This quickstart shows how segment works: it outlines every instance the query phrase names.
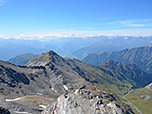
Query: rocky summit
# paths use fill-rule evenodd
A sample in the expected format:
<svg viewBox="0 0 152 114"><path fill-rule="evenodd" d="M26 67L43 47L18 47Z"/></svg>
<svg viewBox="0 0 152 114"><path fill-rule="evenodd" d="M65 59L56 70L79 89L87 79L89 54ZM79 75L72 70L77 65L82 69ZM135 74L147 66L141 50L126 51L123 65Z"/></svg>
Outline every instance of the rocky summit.
<svg viewBox="0 0 152 114"><path fill-rule="evenodd" d="M92 93L88 90L83 88L79 88L81 89L76 89L75 91L68 93L65 94L58 97L57 101L52 103L48 105L44 111L43 110L42 114L127 114L134 113L128 107L124 107L126 106L121 104L123 103L119 103L113 96L103 92L99 95L96 95Z"/></svg>

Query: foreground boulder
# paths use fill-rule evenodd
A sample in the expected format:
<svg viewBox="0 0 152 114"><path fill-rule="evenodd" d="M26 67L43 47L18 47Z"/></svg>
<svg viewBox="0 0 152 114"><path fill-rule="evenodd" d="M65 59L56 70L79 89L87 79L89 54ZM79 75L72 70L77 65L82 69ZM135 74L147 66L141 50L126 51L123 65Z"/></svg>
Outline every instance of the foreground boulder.
<svg viewBox="0 0 152 114"><path fill-rule="evenodd" d="M92 93L88 90L84 89L78 89L74 91L60 96L61 97L58 97L57 101L53 103L50 103L47 107L42 113L43 114L133 114L132 109L131 111L130 107L127 107L120 103L115 99L113 95L110 95L106 93L102 93L101 95L96 95Z"/></svg>

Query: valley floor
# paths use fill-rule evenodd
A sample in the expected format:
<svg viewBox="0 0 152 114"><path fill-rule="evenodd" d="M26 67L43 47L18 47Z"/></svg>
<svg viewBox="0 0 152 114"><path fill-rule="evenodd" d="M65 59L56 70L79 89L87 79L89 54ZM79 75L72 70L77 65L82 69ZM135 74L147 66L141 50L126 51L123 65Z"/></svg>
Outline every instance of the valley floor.
<svg viewBox="0 0 152 114"><path fill-rule="evenodd" d="M131 106L137 113L142 114L152 114L152 108L151 110L152 102L152 91L145 88L141 88L139 89L131 90L126 94L123 96L123 99L127 101L127 104Z"/></svg>
<svg viewBox="0 0 152 114"><path fill-rule="evenodd" d="M131 91L127 91L129 92L125 94L122 98L128 102L126 102L129 106L130 104L133 108L134 109L140 114L144 114L138 109L140 108L138 108L127 99L126 96L130 94L132 91L133 93L133 89L129 90Z"/></svg>

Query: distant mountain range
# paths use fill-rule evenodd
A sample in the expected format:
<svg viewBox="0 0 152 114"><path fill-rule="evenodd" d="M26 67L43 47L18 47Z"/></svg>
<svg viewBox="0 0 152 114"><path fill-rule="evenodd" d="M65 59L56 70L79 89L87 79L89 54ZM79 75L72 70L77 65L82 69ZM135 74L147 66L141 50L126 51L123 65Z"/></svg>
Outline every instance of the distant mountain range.
<svg viewBox="0 0 152 114"><path fill-rule="evenodd" d="M8 62L9 62L16 65L23 65L27 63L33 59L39 56L37 54L27 53L25 54L19 55L15 57L8 60Z"/></svg>
<svg viewBox="0 0 152 114"><path fill-rule="evenodd" d="M107 61L108 60L112 60L122 63L127 64L131 63L129 64L135 64L145 71L152 74L152 46L148 46L146 47L142 47L130 49L125 49L121 51L107 52L102 52L89 54L83 61L93 65L98 66L103 63Z"/></svg>
<svg viewBox="0 0 152 114"><path fill-rule="evenodd" d="M123 36L119 36L115 37L102 37L95 43L90 44L92 45L86 46L77 50L72 53L72 54L76 56L77 58L82 60L83 59L89 54L97 52L114 51L119 51L123 49L130 48L128 49L136 47L147 46L152 44L152 37L139 37Z"/></svg>
<svg viewBox="0 0 152 114"><path fill-rule="evenodd" d="M40 54L50 50L52 50L56 52L60 55L64 57L76 58L80 60L81 60L89 54L92 53L96 52L111 51L119 51L126 48L140 47L143 46L151 45L152 37L150 36L146 37L142 37L122 36L96 36L94 37L70 37L64 38L66 37L60 38L54 38L52 39L51 37L44 40L33 40L13 39L0 39L0 44L1 42L0 49L0 60L4 60L7 61L10 59L15 57L15 56L27 53L31 53L40 55Z"/></svg>

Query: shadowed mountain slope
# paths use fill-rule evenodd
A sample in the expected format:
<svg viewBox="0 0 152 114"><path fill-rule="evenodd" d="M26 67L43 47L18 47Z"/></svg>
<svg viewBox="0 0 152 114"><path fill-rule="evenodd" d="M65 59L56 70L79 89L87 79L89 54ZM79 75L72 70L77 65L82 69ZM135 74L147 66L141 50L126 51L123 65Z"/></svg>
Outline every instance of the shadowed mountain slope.
<svg viewBox="0 0 152 114"><path fill-rule="evenodd" d="M101 64L107 61L108 60L112 60L117 61L121 63L130 64L128 63L133 64L135 64L144 70L149 73L152 73L152 46L148 46L146 47L142 47L130 49L126 49L121 51L107 52L93 53L87 56L83 61L93 65L99 66Z"/></svg>
<svg viewBox="0 0 152 114"><path fill-rule="evenodd" d="M141 85L145 86L142 84L146 83L144 84L147 85L147 82L151 82L152 80L152 75L148 74L139 68L137 65L133 64L122 64L118 62L112 61L114 60L110 60L108 61L107 62L102 64L101 66L100 64L100 68L104 70L106 72L110 74L114 77L115 77L122 82L126 83L126 82L131 84L135 87L141 87Z"/></svg>

